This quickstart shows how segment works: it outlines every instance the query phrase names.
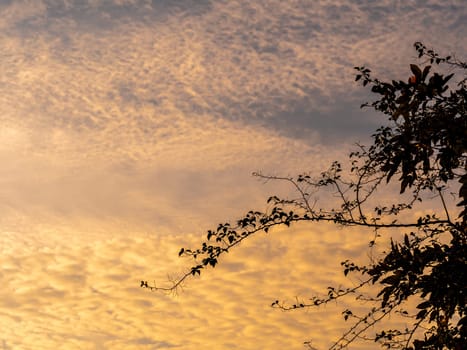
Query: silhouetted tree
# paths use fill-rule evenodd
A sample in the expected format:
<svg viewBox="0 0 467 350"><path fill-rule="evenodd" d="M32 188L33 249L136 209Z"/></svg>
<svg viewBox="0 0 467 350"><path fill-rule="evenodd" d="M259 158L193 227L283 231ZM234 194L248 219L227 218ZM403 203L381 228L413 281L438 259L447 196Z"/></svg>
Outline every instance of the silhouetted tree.
<svg viewBox="0 0 467 350"><path fill-rule="evenodd" d="M314 307L351 295L358 299L365 298L371 305L365 315L356 315L350 310L343 310L344 319L353 322L345 333L332 345L330 349L342 349L361 338L376 341L386 348L417 349L467 349L466 285L467 281L466 261L467 205L467 172L466 63L449 56L443 57L418 42L414 46L423 63L449 68L450 74L431 73L431 66L410 65L411 75L406 81L382 81L372 77L370 69L357 67L356 79L378 96L376 101L364 104L388 116L389 122L372 134L373 144L368 147L361 145L350 156L351 169L345 177L341 163L335 162L316 179L305 173L296 177L280 177L254 174L264 179L288 182L298 194L296 199L268 198L269 208L266 212L251 211L234 223L224 223L207 232L206 241L197 249L181 249L179 255L193 257L194 263L189 271L167 288L154 286L142 281L140 286L154 290L175 290L190 276L199 275L204 268L216 266L220 257L245 239L261 231L266 232L274 227L302 221L329 222L344 226L357 226L374 230L374 238L369 244L373 246L383 230L397 227L402 234L393 236L385 254L363 266L347 260L342 263L344 275L358 274L361 282L358 286L348 289L329 287L326 298L315 297L290 305L275 300L271 306L287 310ZM384 319L394 312L408 318L411 327L372 332L372 325L384 325ZM411 210L416 202L438 201L438 212L409 220L415 215L400 215ZM336 207L317 207L315 200L316 191L331 188L341 203ZM389 204L381 204L375 196L376 191L395 181L400 184L400 193L392 196L395 200ZM375 285L378 293L372 296L364 294L365 286ZM449 88L447 84L457 74L456 88ZM450 191L458 207L450 205L447 195Z"/></svg>

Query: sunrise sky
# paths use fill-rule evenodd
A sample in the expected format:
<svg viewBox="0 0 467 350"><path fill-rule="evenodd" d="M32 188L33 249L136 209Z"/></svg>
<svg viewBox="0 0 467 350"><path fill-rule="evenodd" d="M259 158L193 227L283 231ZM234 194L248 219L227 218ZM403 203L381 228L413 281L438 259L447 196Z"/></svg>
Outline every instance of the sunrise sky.
<svg viewBox="0 0 467 350"><path fill-rule="evenodd" d="M196 245L209 227L237 218L250 209L264 209L267 196L289 191L275 183L264 184L251 176L253 170L275 175L290 175L305 171L317 173L335 159L344 159L355 141L364 141L386 118L358 108L371 96L354 81L354 65L369 65L378 77L407 79L409 63L417 61L412 44L418 40L444 53L467 57L467 3L463 0L392 1L308 0L0 0L0 349L273 349L303 349L303 342L312 339L314 346L325 350L346 327L338 306L289 314L270 308L271 301L325 293L327 285L343 282L339 261L366 256L368 233L314 224L254 237L227 256L218 267L187 283L177 296L149 292L138 287L141 279L163 283L185 271L190 261L177 258L179 247Z"/></svg>

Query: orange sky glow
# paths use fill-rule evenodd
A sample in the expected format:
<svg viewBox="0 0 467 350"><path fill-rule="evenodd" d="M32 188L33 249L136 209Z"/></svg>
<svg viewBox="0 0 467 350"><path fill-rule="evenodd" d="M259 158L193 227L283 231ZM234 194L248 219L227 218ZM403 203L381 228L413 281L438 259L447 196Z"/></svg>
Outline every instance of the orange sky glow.
<svg viewBox="0 0 467 350"><path fill-rule="evenodd" d="M291 192L284 184L262 182L250 175L256 171L274 175L293 175L304 171L317 174L335 160L344 160L356 141L366 142L384 118L358 108L370 95L354 82L354 65L368 65L381 78L405 77L416 56L412 46L415 40L465 58L467 5L464 0L432 1L268 0L264 1L158 0L20 0L0 2L0 321L0 349L173 349L182 350L205 349L304 349L303 342L311 339L314 347L326 350L347 328L341 314L347 303L287 313L270 307L271 302L325 294L327 285L354 285L358 279L344 279L339 263L348 258L365 261L372 232L343 229L328 225L305 224L261 234L241 244L221 261L220 265L187 282L175 296L140 289L142 279L164 284L185 271L191 262L177 257L180 247L196 246L207 230L253 209L264 210L269 195ZM373 349L375 344L357 343L353 349Z"/></svg>

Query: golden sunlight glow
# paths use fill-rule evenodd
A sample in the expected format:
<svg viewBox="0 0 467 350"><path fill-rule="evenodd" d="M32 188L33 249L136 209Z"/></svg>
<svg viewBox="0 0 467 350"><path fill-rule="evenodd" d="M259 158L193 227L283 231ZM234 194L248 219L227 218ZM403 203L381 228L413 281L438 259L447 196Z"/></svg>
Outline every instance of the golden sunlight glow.
<svg viewBox="0 0 467 350"><path fill-rule="evenodd" d="M326 349L346 328L339 306L292 313L278 311L269 306L277 298L292 301L297 297L326 293L326 286L358 282L344 280L339 263L347 258L366 259L368 233L338 229L331 226L302 225L253 238L223 260L220 266L185 284L177 296L149 292L138 285L143 278L165 284L185 270L190 262L176 257L181 246L197 245L205 230L241 215L250 209L263 209L268 195L289 193L289 188L277 183L263 183L250 176L253 171L287 175L305 171L320 172L333 160L346 158L350 145L380 122L358 110L362 95L353 83L353 65L370 63L385 74L401 70L401 63L421 34L448 47L465 39L465 28L455 29L447 23L435 30L424 27L442 12L446 22L462 18L462 11L445 9L439 0L440 10L419 7L395 8L392 1L379 1L380 10L369 0L364 7L349 1L249 1L64 1L38 0L0 3L0 264L0 349L242 349L304 349L303 342L311 339L317 348Z"/></svg>

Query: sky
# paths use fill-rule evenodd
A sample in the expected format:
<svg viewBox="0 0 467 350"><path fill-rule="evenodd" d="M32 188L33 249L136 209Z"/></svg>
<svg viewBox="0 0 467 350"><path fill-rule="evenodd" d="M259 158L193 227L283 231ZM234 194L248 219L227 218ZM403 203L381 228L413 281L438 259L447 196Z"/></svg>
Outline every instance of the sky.
<svg viewBox="0 0 467 350"><path fill-rule="evenodd" d="M369 136L386 118L358 107L372 97L354 81L354 66L367 65L377 77L405 79L410 75L409 64L417 61L413 43L419 40L441 52L467 57L467 5L464 0L391 1L349 0L252 0L248 1L228 0L0 0L0 285L0 349L285 349L303 349L303 342L312 339L315 347L325 350L346 328L338 306L292 313L271 309L271 301L326 292L327 285L344 282L339 263L349 257L365 257L369 234L325 225L302 225L250 239L226 257L219 267L188 283L176 296L139 289L140 279L164 283L184 272L191 262L176 257L180 247L196 246L207 229L240 216L251 209L263 209L269 195L291 191L278 183L264 183L250 175L255 171L276 175L291 175L306 171L317 173L336 159L345 159L354 142L369 142ZM373 345L355 344L355 349L370 349Z"/></svg>

